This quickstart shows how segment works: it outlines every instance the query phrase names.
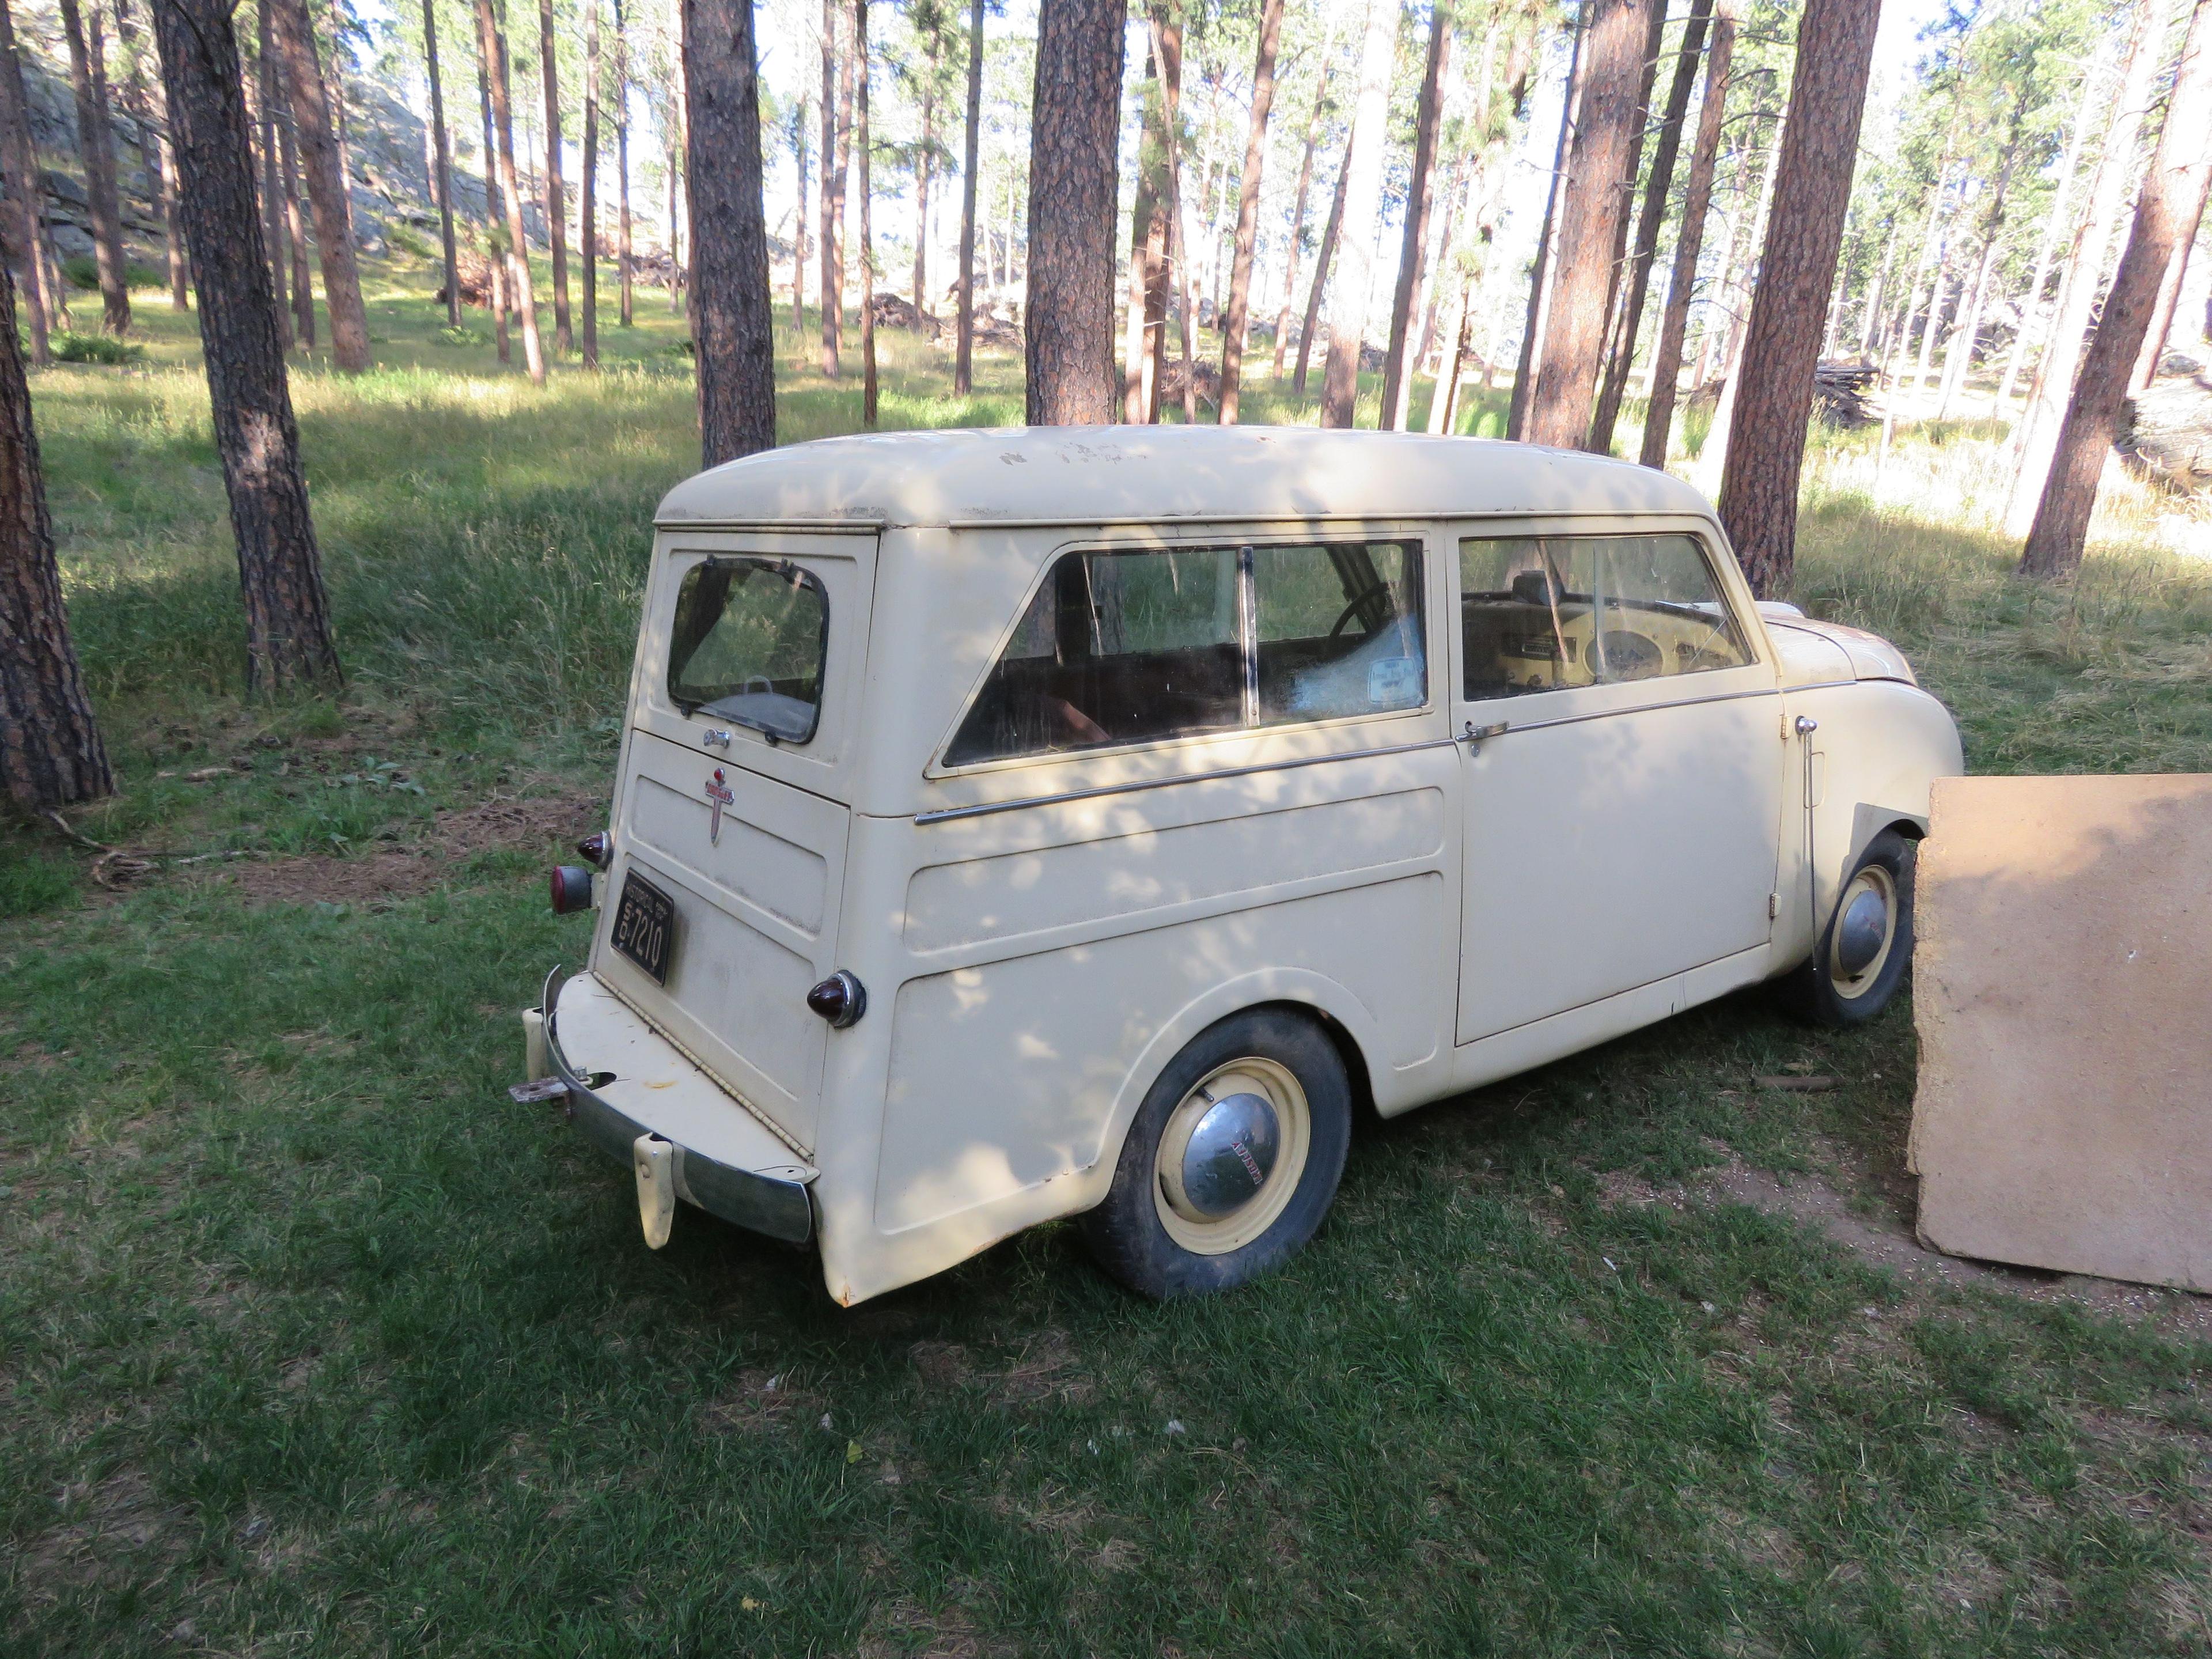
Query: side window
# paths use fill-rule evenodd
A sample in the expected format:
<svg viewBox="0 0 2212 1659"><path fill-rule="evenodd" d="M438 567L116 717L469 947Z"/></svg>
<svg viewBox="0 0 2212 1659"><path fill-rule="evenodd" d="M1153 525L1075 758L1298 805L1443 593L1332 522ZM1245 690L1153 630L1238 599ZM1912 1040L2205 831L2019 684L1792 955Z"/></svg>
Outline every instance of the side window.
<svg viewBox="0 0 2212 1659"><path fill-rule="evenodd" d="M1252 581L1255 598L1259 720L1266 725L1419 708L1426 696L1419 546L1414 542L1255 547Z"/></svg>
<svg viewBox="0 0 2212 1659"><path fill-rule="evenodd" d="M1066 554L1054 563L948 747L947 764L1158 741L1194 733L1420 708L1427 697L1419 542L1301 544Z"/></svg>
<svg viewBox="0 0 2212 1659"><path fill-rule="evenodd" d="M1635 536L1462 538L1460 546L1461 600L1466 697L1478 699L1738 667L1753 660L1695 538L1682 534Z"/></svg>

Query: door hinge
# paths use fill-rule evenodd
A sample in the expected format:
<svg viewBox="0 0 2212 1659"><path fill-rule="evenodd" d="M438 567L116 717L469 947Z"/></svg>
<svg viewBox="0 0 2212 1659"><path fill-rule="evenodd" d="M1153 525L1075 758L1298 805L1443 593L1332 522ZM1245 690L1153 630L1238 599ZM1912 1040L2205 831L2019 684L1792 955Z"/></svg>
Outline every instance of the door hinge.
<svg viewBox="0 0 2212 1659"><path fill-rule="evenodd" d="M1778 917L1778 893L1771 891L1768 896L1766 907L1768 918L1771 921Z"/></svg>

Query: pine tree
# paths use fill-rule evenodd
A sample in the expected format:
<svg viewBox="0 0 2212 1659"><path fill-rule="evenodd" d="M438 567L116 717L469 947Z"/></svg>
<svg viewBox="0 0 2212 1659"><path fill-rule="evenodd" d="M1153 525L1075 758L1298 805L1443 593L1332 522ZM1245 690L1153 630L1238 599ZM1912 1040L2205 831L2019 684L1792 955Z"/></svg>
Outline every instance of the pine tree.
<svg viewBox="0 0 2212 1659"><path fill-rule="evenodd" d="M1113 420L1114 258L1119 106L1123 65L1124 0L1041 0L1032 104L1025 363L1026 418L1030 425L1104 424Z"/></svg>

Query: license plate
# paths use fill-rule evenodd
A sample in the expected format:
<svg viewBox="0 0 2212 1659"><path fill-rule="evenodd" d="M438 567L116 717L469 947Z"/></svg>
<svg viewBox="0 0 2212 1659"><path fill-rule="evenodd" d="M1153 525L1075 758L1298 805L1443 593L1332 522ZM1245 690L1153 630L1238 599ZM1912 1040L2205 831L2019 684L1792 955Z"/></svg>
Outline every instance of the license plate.
<svg viewBox="0 0 2212 1659"><path fill-rule="evenodd" d="M672 951L676 922L676 907L668 895L634 872L627 874L616 915L611 937L613 946L658 983L665 985Z"/></svg>

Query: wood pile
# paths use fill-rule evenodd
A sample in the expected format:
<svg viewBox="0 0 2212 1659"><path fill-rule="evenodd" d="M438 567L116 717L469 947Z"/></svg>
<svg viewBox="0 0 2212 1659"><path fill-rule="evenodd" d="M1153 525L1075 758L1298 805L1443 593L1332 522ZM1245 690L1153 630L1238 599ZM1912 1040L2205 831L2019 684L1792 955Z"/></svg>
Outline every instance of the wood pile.
<svg viewBox="0 0 2212 1659"><path fill-rule="evenodd" d="M1862 362L1821 362L1815 366L1814 416L1829 425L1847 428L1866 426L1877 418L1868 404L1867 395L1880 374L1875 365Z"/></svg>
<svg viewBox="0 0 2212 1659"><path fill-rule="evenodd" d="M2212 382L2194 361L2171 352L2160 363L2161 374L2150 388L2128 404L2116 446L2136 466L2171 489L2191 494L2212 488Z"/></svg>

